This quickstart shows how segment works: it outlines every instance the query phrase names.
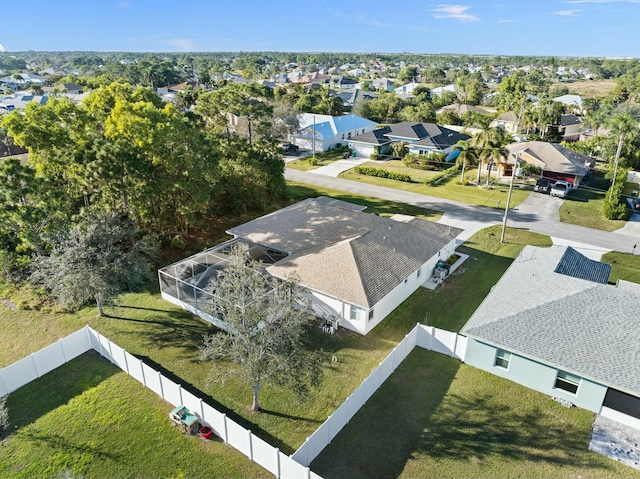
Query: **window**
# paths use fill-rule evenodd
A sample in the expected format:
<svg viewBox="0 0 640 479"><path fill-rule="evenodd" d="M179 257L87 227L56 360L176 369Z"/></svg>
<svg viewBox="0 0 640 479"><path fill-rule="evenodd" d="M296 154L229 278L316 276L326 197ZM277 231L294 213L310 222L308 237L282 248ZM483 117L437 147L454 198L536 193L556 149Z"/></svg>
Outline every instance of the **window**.
<svg viewBox="0 0 640 479"><path fill-rule="evenodd" d="M353 321L360 321L364 318L365 313L364 309L358 307L351 304L350 309L350 319Z"/></svg>
<svg viewBox="0 0 640 479"><path fill-rule="evenodd" d="M580 384L581 378L573 374L563 371L558 371L554 387L558 389L562 389L573 394L576 394Z"/></svg>
<svg viewBox="0 0 640 479"><path fill-rule="evenodd" d="M374 315L374 310L373 308L369 310L368 320L371 321L373 319Z"/></svg>
<svg viewBox="0 0 640 479"><path fill-rule="evenodd" d="M502 349L498 349L497 351L495 360L494 365L501 368L508 369L511 357L511 353L507 351Z"/></svg>
<svg viewBox="0 0 640 479"><path fill-rule="evenodd" d="M420 277L421 271L420 267L417 271L417 276L416 276L417 278Z"/></svg>

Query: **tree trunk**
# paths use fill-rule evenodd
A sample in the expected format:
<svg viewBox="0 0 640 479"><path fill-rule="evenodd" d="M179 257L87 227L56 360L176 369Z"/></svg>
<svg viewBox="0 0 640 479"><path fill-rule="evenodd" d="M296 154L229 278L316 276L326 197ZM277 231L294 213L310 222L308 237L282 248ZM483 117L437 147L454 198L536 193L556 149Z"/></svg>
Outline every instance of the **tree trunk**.
<svg viewBox="0 0 640 479"><path fill-rule="evenodd" d="M260 409L259 403L258 400L258 396L260 387L259 382L255 382L253 386L253 401L252 408L250 408L254 411L259 411Z"/></svg>
<svg viewBox="0 0 640 479"><path fill-rule="evenodd" d="M104 316L103 307L103 299L101 294L96 294L95 298L98 310L98 315L99 317L103 317Z"/></svg>
<svg viewBox="0 0 640 479"><path fill-rule="evenodd" d="M466 160L463 160L462 166L461 177L460 183L463 184L464 180L464 176L466 163Z"/></svg>

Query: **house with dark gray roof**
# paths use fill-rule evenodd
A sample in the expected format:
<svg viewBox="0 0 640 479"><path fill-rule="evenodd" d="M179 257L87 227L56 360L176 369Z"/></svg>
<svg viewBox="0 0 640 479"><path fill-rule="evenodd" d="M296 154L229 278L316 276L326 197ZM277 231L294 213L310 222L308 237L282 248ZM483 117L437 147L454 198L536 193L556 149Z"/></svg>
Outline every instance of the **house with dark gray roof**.
<svg viewBox="0 0 640 479"><path fill-rule="evenodd" d="M438 261L447 259L454 253L457 237L463 230L413 217L387 218L367 213L358 205L325 197L305 200L228 230L234 239L162 269L159 274L162 297L222 327L215 315L215 296L207 286L224 264L232 247L240 247L248 256L262 260L267 274L279 279L294 278L303 287L316 315L362 334L369 332L425 282L430 281Z"/></svg>
<svg viewBox="0 0 640 479"><path fill-rule="evenodd" d="M389 145L394 142L404 142L411 154L428 154L433 152L437 153L448 154L452 151L452 147L460 140L464 141L469 140L470 136L433 123L424 123L404 121L381 128L373 131L374 135L369 134L356 136L350 139L349 146L358 156L367 157L374 153L385 154L390 150Z"/></svg>
<svg viewBox="0 0 640 479"><path fill-rule="evenodd" d="M611 266L589 259L569 247L541 248L527 245L460 331L468 338L465 362L558 399L626 423L640 424L640 333L638 326L638 305L640 301L640 285L623 281L611 286L607 281Z"/></svg>
<svg viewBox="0 0 640 479"><path fill-rule="evenodd" d="M560 123L558 126L558 132L562 135L563 141L579 141L583 126L583 122L581 118L575 115L569 114L563 114L560 119Z"/></svg>

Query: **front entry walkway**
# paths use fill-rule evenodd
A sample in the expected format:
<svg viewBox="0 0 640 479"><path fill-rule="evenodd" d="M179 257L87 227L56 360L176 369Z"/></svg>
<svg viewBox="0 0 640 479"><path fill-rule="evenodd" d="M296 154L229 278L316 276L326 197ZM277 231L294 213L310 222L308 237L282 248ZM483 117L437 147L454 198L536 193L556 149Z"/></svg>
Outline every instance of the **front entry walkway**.
<svg viewBox="0 0 640 479"><path fill-rule="evenodd" d="M597 415L592 427L592 431L589 449L611 458L612 459L634 468L640 469L640 431L631 427L622 424L616 421Z"/></svg>

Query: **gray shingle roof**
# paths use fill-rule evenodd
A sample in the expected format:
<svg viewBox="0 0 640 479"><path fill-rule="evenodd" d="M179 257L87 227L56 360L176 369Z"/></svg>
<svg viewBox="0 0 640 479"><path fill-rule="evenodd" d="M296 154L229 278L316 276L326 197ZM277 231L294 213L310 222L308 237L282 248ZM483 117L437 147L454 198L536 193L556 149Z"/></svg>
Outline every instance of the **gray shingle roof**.
<svg viewBox="0 0 640 479"><path fill-rule="evenodd" d="M520 158L526 162L535 164L542 167L544 171L581 176L587 175L590 165L594 162L593 158L568 149L558 144L554 144L540 141L530 141L521 143L513 143L507 146L509 153L508 163L514 163L514 159L516 152L521 152Z"/></svg>
<svg viewBox="0 0 640 479"><path fill-rule="evenodd" d="M607 284L611 269L611 265L597 261L592 260L581 254L571 247L567 247L566 251L558 263L554 271L556 273L596 282L603 284Z"/></svg>
<svg viewBox="0 0 640 479"><path fill-rule="evenodd" d="M267 268L268 272L277 277L286 277L294 273L302 285L366 308L371 307L454 239L463 230L415 218L405 223L358 211L344 209L334 205L323 204L324 200L308 199L227 231L250 241L294 254Z"/></svg>
<svg viewBox="0 0 640 479"><path fill-rule="evenodd" d="M566 251L566 247L538 248L526 246L462 329L463 334L552 366L635 395L640 394L640 330L638 326L637 313L640 302L640 285L623 282L617 287L577 278L553 272Z"/></svg>
<svg viewBox="0 0 640 479"><path fill-rule="evenodd" d="M384 127L372 131L352 137L349 141L351 142L372 144L375 145L382 145L386 144L391 143L391 140L385 135L392 130L388 127Z"/></svg>

